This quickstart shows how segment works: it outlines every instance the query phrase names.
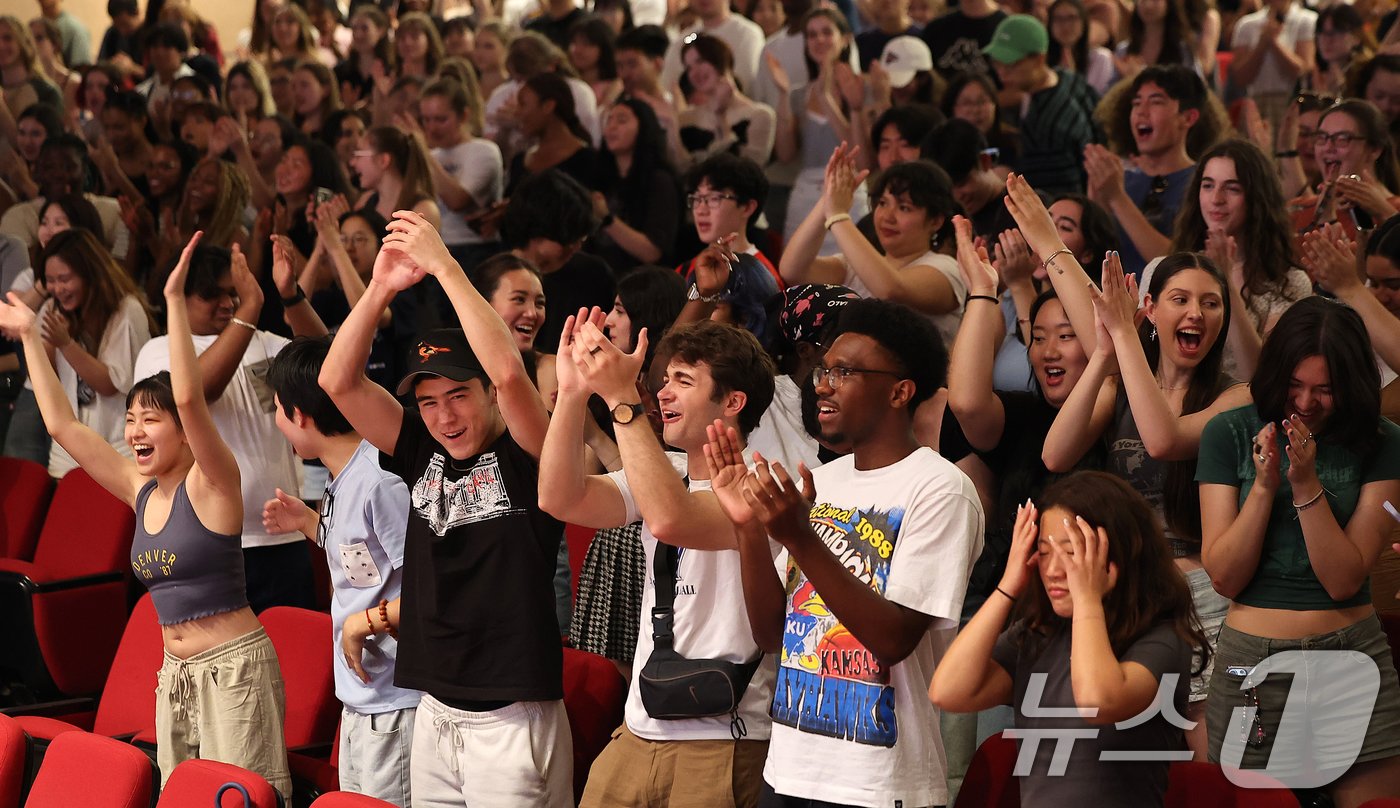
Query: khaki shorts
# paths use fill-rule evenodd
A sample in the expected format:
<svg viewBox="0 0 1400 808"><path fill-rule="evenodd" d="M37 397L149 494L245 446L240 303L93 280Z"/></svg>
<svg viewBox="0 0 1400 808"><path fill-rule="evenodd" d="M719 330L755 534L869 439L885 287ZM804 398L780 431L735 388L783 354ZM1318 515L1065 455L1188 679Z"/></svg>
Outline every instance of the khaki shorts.
<svg viewBox="0 0 1400 808"><path fill-rule="evenodd" d="M162 787L178 764L189 759L213 760L239 766L261 775L290 803L291 785L284 734L285 698L282 678L273 646L262 628L183 660L165 652L156 690L157 762L161 771Z"/></svg>
<svg viewBox="0 0 1400 808"><path fill-rule="evenodd" d="M602 808L606 806L668 806L672 808L753 808L757 803L769 744L768 740L709 740L653 741L637 737L624 724L614 732L610 742L593 764L579 808Z"/></svg>
<svg viewBox="0 0 1400 808"><path fill-rule="evenodd" d="M1210 760L1219 763L1227 733L1238 743L1254 740L1243 748L1242 768L1257 769L1269 764L1286 707L1307 708L1315 723L1304 727L1307 744L1290 743L1279 750L1280 759L1271 763L1276 770L1300 771L1304 769L1343 773L1353 764L1400 756L1400 686L1386 636L1377 617L1373 615L1337 631L1293 640L1272 639L1246 634L1224 624L1219 635L1207 709ZM1332 670L1325 674L1271 674L1253 691L1239 689L1244 680L1240 674L1273 655L1292 650L1317 651L1355 651L1370 658L1379 674L1379 689L1372 704L1365 695L1367 675L1340 677ZM1335 719L1353 716L1367 730L1355 761L1345 759L1352 735L1317 717ZM1237 709L1258 704L1257 719L1246 724Z"/></svg>

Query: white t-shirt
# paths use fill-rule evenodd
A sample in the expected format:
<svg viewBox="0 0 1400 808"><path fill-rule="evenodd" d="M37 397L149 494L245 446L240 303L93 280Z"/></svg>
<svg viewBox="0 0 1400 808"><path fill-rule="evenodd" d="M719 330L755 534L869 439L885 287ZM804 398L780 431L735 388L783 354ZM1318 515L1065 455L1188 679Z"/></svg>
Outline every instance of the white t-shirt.
<svg viewBox="0 0 1400 808"><path fill-rule="evenodd" d="M812 470L821 464L818 456L819 444L806 430L802 421L801 388L786 374L779 374L775 379L775 392L772 402L747 440L748 450L761 454L764 459L778 461L795 476L799 461Z"/></svg>
<svg viewBox="0 0 1400 808"><path fill-rule="evenodd" d="M257 331L221 396L209 404L210 413L220 435L234 454L240 469L244 513L242 543L243 548L286 544L303 540L300 533L268 534L262 524L262 506L278 487L290 492L300 492L300 465L290 444L276 427L274 394L266 379L271 360L289 341L272 333ZM170 368L168 336L151 339L141 351L136 363L135 378L140 380ZM196 355L202 354L217 339L217 335L195 335L193 339ZM243 328L235 324L229 328Z"/></svg>
<svg viewBox="0 0 1400 808"><path fill-rule="evenodd" d="M906 266L932 266L945 276L953 289L957 300L957 305L953 311L944 314L926 315L938 331L946 347L951 351L960 325L967 294L967 289L957 266L956 260L948 256L929 251ZM846 274L842 284L863 297L874 297L844 255L838 255L846 268Z"/></svg>
<svg viewBox="0 0 1400 808"><path fill-rule="evenodd" d="M678 560L673 626L675 651L688 659L721 659L736 663L751 661L760 654L748 620L741 581L740 556L738 550L708 551L681 549ZM637 736L655 741L731 740L731 716L676 720L656 720L647 714L640 695L639 677L654 648L650 616L657 599L652 565L659 543L644 522L641 533L646 557L642 614L625 712L626 726ZM767 710L773 694L774 664L767 658L758 667L740 704L739 714L746 726L748 741L769 739L770 723ZM622 496L626 506L626 524L642 519L623 469L609 474ZM686 455L679 453L667 453L679 476L685 473ZM689 491L711 491L709 480L690 480Z"/></svg>
<svg viewBox="0 0 1400 808"><path fill-rule="evenodd" d="M1287 11L1279 38L1280 44L1289 50L1296 50L1298 43L1314 41L1317 13L1294 2ZM1285 75L1276 55L1271 52L1265 54L1255 79L1248 87L1249 94L1292 93L1297 79ZM1232 40L1232 49L1253 48L1259 43L1263 28L1272 10L1266 7L1242 17L1235 25Z"/></svg>
<svg viewBox="0 0 1400 808"><path fill-rule="evenodd" d="M983 547L984 515L973 484L958 468L929 448L923 446L895 464L869 471L856 470L850 454L813 471L817 497L810 513L810 524L844 565L886 599L934 618L928 631L909 656L888 670L846 629L795 563L790 561L785 581L787 617L771 715L773 722L765 778L778 794L862 806L923 806L947 804L946 761L939 732L939 713L926 696L934 670L955 634L972 565Z"/></svg>
<svg viewBox="0 0 1400 808"><path fill-rule="evenodd" d="M79 421L99 434L124 457L132 458L132 453L125 440L126 396L135 380L133 373L138 354L151 337L148 318L138 298L129 295L121 301L120 306L107 323L95 357L105 365L116 392L111 396L98 394L79 379L75 369L68 362L61 351L55 351L54 358L55 369L66 396ZM57 442L53 442L50 450L49 474L57 479L79 465ZM52 298L40 306L39 317L43 317L54 305ZM80 405L79 387L84 388L83 398L91 397L91 403Z"/></svg>
<svg viewBox="0 0 1400 808"><path fill-rule="evenodd" d="M446 172L454 177L472 197L478 206L483 208L500 200L502 195L504 168L500 149L493 141L483 138L475 138L452 147L432 149L432 153ZM479 244L486 240L466 223L462 213L451 210L442 198L437 197L442 219L441 237L446 245Z"/></svg>
<svg viewBox="0 0 1400 808"><path fill-rule="evenodd" d="M502 143L502 128L498 125L499 111L508 101L513 101L523 83L515 79L510 79L496 88L488 100L484 112L485 120L484 135L502 147L502 151L513 154L523 150L527 140L515 129L508 130L512 143ZM590 85L576 78L565 77L575 101L575 111L581 125L590 134L592 146L596 148L601 142L601 128L596 96Z"/></svg>
<svg viewBox="0 0 1400 808"><path fill-rule="evenodd" d="M670 87L678 82L684 67L681 55L685 37L693 33L704 33L724 41L731 49L734 59L734 74L742 90L754 87L759 66L759 58L765 44L765 37L761 28L755 23L741 15L730 13L723 22L712 28L700 25L688 29L672 41L664 59L661 80L662 86Z"/></svg>

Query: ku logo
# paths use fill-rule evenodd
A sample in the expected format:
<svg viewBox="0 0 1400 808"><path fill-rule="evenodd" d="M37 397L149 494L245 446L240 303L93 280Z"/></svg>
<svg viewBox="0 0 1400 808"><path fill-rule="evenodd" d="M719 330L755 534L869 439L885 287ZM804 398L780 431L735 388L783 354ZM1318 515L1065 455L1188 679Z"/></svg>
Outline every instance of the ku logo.
<svg viewBox="0 0 1400 808"><path fill-rule="evenodd" d="M451 348L435 346L425 342L420 342L418 348L418 353L420 357L420 362L426 362L438 353L447 353L451 352Z"/></svg>

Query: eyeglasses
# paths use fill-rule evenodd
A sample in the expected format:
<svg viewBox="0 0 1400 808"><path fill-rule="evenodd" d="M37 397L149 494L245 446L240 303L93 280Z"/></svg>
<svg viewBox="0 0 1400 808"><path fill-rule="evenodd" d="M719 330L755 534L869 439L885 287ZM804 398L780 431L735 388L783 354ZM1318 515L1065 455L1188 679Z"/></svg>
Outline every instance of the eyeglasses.
<svg viewBox="0 0 1400 808"><path fill-rule="evenodd" d="M1162 209L1162 196L1169 186L1167 175L1152 176L1149 192L1141 206L1141 211L1144 217L1151 217L1160 213Z"/></svg>
<svg viewBox="0 0 1400 808"><path fill-rule="evenodd" d="M342 236L341 241L344 246L363 246L373 244L374 240L370 236L363 234L357 234L352 236Z"/></svg>
<svg viewBox="0 0 1400 808"><path fill-rule="evenodd" d="M1261 717L1262 710L1258 696L1257 688L1250 688L1246 693L1246 706L1254 708L1252 721L1247 724L1241 723L1241 739L1251 747L1259 747L1263 745L1267 738Z"/></svg>
<svg viewBox="0 0 1400 808"><path fill-rule="evenodd" d="M834 390L839 390L850 376L860 374L883 374L892 376L899 380L903 375L893 371L886 370L837 366L828 368L819 365L813 368L812 375L813 386L820 386L825 379L827 386Z"/></svg>
<svg viewBox="0 0 1400 808"><path fill-rule="evenodd" d="M1354 142L1363 141L1365 136L1357 133L1345 132L1328 133L1319 131L1314 135L1316 143L1325 146L1332 143L1342 148L1349 148Z"/></svg>
<svg viewBox="0 0 1400 808"><path fill-rule="evenodd" d="M324 547L329 531L332 518L334 496L328 488L323 494L320 504L316 543L319 547Z"/></svg>
<svg viewBox="0 0 1400 808"><path fill-rule="evenodd" d="M717 194L691 194L686 197L686 202L689 207L693 209L701 205L711 210L715 210L719 208L724 200L738 200L737 196L730 194Z"/></svg>

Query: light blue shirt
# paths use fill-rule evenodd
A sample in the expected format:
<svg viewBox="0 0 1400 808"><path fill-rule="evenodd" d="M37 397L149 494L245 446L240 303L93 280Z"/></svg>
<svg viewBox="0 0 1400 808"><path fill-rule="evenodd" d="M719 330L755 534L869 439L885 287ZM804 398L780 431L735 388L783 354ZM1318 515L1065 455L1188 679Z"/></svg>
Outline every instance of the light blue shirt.
<svg viewBox="0 0 1400 808"><path fill-rule="evenodd" d="M402 588L402 571L409 499L407 486L399 477L380 468L377 449L363 440L347 464L328 484L322 509L322 536L333 586L331 610L334 626L334 674L337 698L349 709L360 714L375 714L417 706L422 693L394 686L397 641L384 633L367 640L361 663L371 682L363 683L350 668L341 651L342 628L348 618L378 608L380 601L398 599Z"/></svg>

